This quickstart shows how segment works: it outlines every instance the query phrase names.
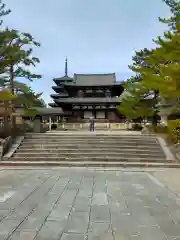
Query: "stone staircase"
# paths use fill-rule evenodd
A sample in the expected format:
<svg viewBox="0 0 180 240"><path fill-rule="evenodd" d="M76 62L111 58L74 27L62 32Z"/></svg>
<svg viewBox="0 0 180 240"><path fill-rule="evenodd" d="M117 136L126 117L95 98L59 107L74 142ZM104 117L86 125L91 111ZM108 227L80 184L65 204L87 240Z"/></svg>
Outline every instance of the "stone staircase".
<svg viewBox="0 0 180 240"><path fill-rule="evenodd" d="M74 132L70 133L62 132L60 134L56 133L27 134L24 139L11 158L5 159L0 163L3 165L11 165L16 166L20 165L33 166L79 166L87 167L85 166L100 167L180 167L179 163L172 159L167 159L167 158L158 140L155 136L149 136L132 134L130 135L118 133L116 134L106 132L108 134L104 133Z"/></svg>

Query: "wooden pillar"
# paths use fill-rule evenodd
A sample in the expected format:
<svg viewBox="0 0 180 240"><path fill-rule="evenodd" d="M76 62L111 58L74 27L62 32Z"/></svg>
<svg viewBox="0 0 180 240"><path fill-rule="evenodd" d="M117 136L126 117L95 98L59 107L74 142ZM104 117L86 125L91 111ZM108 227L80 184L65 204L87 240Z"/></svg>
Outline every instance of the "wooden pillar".
<svg viewBox="0 0 180 240"><path fill-rule="evenodd" d="M63 114L62 119L62 127L64 130L65 126L65 119Z"/></svg>
<svg viewBox="0 0 180 240"><path fill-rule="evenodd" d="M94 105L92 105L92 112L94 116L95 120L97 118L96 109Z"/></svg>
<svg viewBox="0 0 180 240"><path fill-rule="evenodd" d="M108 105L104 105L106 106L105 115L105 120L108 120Z"/></svg>
<svg viewBox="0 0 180 240"><path fill-rule="evenodd" d="M49 131L51 131L52 125L52 120L50 115L49 120Z"/></svg>
<svg viewBox="0 0 180 240"><path fill-rule="evenodd" d="M83 109L82 111L82 106L79 106L79 111L80 109L78 116L79 121L80 120L84 118Z"/></svg>

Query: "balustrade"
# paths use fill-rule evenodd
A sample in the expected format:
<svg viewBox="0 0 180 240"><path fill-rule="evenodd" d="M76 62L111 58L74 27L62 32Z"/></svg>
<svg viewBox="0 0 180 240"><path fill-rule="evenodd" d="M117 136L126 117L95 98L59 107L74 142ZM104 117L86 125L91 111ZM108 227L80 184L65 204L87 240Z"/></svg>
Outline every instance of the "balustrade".
<svg viewBox="0 0 180 240"><path fill-rule="evenodd" d="M96 122L95 125L95 130L124 130L128 128L130 128L133 126L129 126L132 124L122 123L114 123ZM89 128L89 123L87 122L83 122L85 123L57 123L57 130L88 130Z"/></svg>

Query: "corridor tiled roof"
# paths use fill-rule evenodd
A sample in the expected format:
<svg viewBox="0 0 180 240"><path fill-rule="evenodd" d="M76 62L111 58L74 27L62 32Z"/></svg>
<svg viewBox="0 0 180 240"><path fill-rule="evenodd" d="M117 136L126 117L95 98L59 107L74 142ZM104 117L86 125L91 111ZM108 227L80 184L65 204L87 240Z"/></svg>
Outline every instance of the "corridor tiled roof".
<svg viewBox="0 0 180 240"><path fill-rule="evenodd" d="M59 113L59 115L64 113L62 109L63 108L57 107L53 108L39 107L34 107L33 109L37 110L38 111L40 115L58 115Z"/></svg>

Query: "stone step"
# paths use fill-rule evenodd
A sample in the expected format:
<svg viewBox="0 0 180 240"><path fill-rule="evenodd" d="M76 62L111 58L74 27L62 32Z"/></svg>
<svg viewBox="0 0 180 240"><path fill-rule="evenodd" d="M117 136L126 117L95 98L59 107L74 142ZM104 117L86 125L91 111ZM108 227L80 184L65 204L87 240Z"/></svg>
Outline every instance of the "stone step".
<svg viewBox="0 0 180 240"><path fill-rule="evenodd" d="M141 149L151 149L149 150L156 149L161 149L161 148L160 144L138 144L136 143L132 144L125 143L121 144L117 143L78 143L58 143L54 144L42 143L34 144L36 143L21 143L20 147L23 148L32 149L30 148L34 149L38 148L39 149L45 148L46 149L64 149L62 148L71 149L84 148L88 149L92 149L96 148L101 149Z"/></svg>
<svg viewBox="0 0 180 240"><path fill-rule="evenodd" d="M66 166L71 167L79 166L85 167L89 166L102 167L179 167L180 163L175 162L173 159L166 160L166 157L157 138L155 136L133 135L129 135L113 134L106 134L84 133L70 134L65 132L62 134L27 134L24 140L14 154L12 158L5 158L2 164L7 165L44 166Z"/></svg>
<svg viewBox="0 0 180 240"><path fill-rule="evenodd" d="M149 146L135 145L128 145L120 146L119 144L113 145L105 145L107 144L102 145L98 144L94 145L83 144L79 145L71 145L73 144L67 145L61 145L63 144L58 145L36 144L32 145L26 144L22 144L19 148L18 150L26 151L34 151L38 150L49 151L54 151L58 150L63 151L65 150L70 151L74 149L75 150L85 149L92 151L92 149L95 150L106 151L104 150L119 151L123 151L121 150L129 151L133 151L137 150L137 151L141 150L153 151L162 151L162 148L158 145Z"/></svg>
<svg viewBox="0 0 180 240"><path fill-rule="evenodd" d="M156 138L157 137L141 136L133 136L115 135L101 135L103 136L97 135L65 135L59 135L51 136L45 135L47 136L31 136L33 137L28 136L28 138L26 135L25 139L35 139L35 140L39 139L43 139L47 140L52 139L120 139L127 140L131 139L136 140L155 140Z"/></svg>
<svg viewBox="0 0 180 240"><path fill-rule="evenodd" d="M107 167L105 168L112 167L120 167L127 168L131 167L140 168L146 167L159 168L180 168L180 163L166 163L146 162L104 162L98 161L100 162L84 161L61 161L63 162L55 161L18 161L11 160L13 161L2 161L0 162L1 166L47 166L69 167Z"/></svg>
<svg viewBox="0 0 180 240"><path fill-rule="evenodd" d="M82 131L76 132L72 131L57 131L42 133L34 133L28 132L30 133L25 133L25 136L31 137L32 136L49 136L66 135L74 135L72 136L81 135L81 136L94 135L107 136L112 135L130 136L146 136L148 135L144 135L139 131L123 131L111 132L111 130L107 130L105 131L96 131L92 132L88 131ZM150 136L155 136L154 134L150 134Z"/></svg>
<svg viewBox="0 0 180 240"><path fill-rule="evenodd" d="M150 157L148 158L144 157L140 158L138 157L126 158L123 156L111 156L107 158L106 158L102 156L84 156L80 158L76 156L66 157L58 156L52 156L52 155L44 157L42 156L37 156L39 157L33 156L20 156L14 155L13 157L8 160L26 161L37 161L37 159L40 161L60 161L58 162L67 161L73 161L77 162L82 161L99 161L104 162L102 161L109 162L149 162L174 162L174 160L170 160L172 159L167 160L163 157L154 158Z"/></svg>
<svg viewBox="0 0 180 240"><path fill-rule="evenodd" d="M146 144L144 145L153 144L151 145L156 144L159 142L155 140L153 141L136 140L136 141L131 140L127 141L119 139L120 140L115 140L111 139L107 140L99 139L100 140L94 139L85 139L87 140L81 139L67 139L69 140L61 139L53 139L46 140L40 139L38 140L24 139L23 143L43 144L47 143L56 144L64 143L69 144L74 144L72 143L81 144L81 143L96 144L100 143L107 144L128 144L126 145L135 144Z"/></svg>
<svg viewBox="0 0 180 240"><path fill-rule="evenodd" d="M60 136L69 137L67 136L78 137L80 136L85 137L117 137L141 137L145 138L152 137L156 137L155 135L151 135L135 134L122 134L119 132L115 134L116 133L106 132L78 132L73 132L72 134L69 132L62 132L59 134L52 134L48 133L42 134L25 134L25 137L32 138L49 137L56 137Z"/></svg>
<svg viewBox="0 0 180 240"><path fill-rule="evenodd" d="M42 135L25 135L25 138L32 139L49 138L81 138L132 138L137 139L141 138L146 139L152 139L157 137L154 135L132 135L114 134L97 134L93 133L87 134L78 134L74 133L74 134L57 134L52 135L48 134Z"/></svg>
<svg viewBox="0 0 180 240"><path fill-rule="evenodd" d="M99 156L103 158L108 158L106 159L113 157L123 157L127 159L132 158L134 158L135 153L121 152L118 153L114 152L110 152L106 153L102 152L82 152L84 151L78 152L59 153L51 153L42 151L38 154L39 153L30 152L32 153L27 152L25 153L19 152L14 154L14 156L19 157L30 157L39 158L40 156L46 158L48 158L49 155L51 155L51 157L57 157L55 158L61 157L66 158L77 157L82 160L83 159L86 157L90 158L90 160L92 156L97 157ZM150 153L150 154L142 152L135 155L139 157L140 158L145 158L149 159L162 157L163 159L164 155L164 154L160 152L156 153Z"/></svg>
<svg viewBox="0 0 180 240"><path fill-rule="evenodd" d="M118 145L119 146L98 146L100 145L93 146L93 151L91 146L85 145L67 146L68 145L62 146L54 146L52 147L44 145L32 146L28 147L30 146L21 145L17 150L21 150L23 152L31 152L48 151L52 152L54 151L59 152L66 151L70 152L83 151L90 151L90 152L94 151L98 151L109 152L109 151L114 152L123 152L121 151L128 152L144 152L149 152L155 151L153 152L158 152L162 149L161 148L160 146L152 146L148 148L147 146L133 146L135 147L129 146L124 146L122 147Z"/></svg>
<svg viewBox="0 0 180 240"><path fill-rule="evenodd" d="M133 136L110 135L101 135L103 136L97 135L62 135L50 136L46 135L46 136L31 137L25 136L25 139L51 139L60 138L60 139L62 138L67 139L71 138L76 139L76 138L81 139L81 138L85 139L89 138L90 139L146 139L144 140L152 139L156 139L156 137L154 137L150 136L152 137L147 136L149 137L143 136L135 136L131 135Z"/></svg>
<svg viewBox="0 0 180 240"><path fill-rule="evenodd" d="M77 153L81 153L82 151L88 153L86 152L93 153L98 153L102 151L103 151L103 153L107 153L114 151L117 153L125 153L130 152L135 154L142 153L146 153L151 154L153 150L153 154L158 153L160 153L160 150L158 149L144 149L138 148L140 149L132 148L128 149L120 148L105 148L102 150L102 148L93 148L93 150L90 148L82 148L81 146L78 148L58 148L60 147L56 148L52 149L53 148L38 148L34 149L30 148L29 149L20 147L20 148L16 150L16 154L17 152L26 153L37 153L37 154L46 152L47 153L61 153L59 154L68 153L73 153L71 152Z"/></svg>

